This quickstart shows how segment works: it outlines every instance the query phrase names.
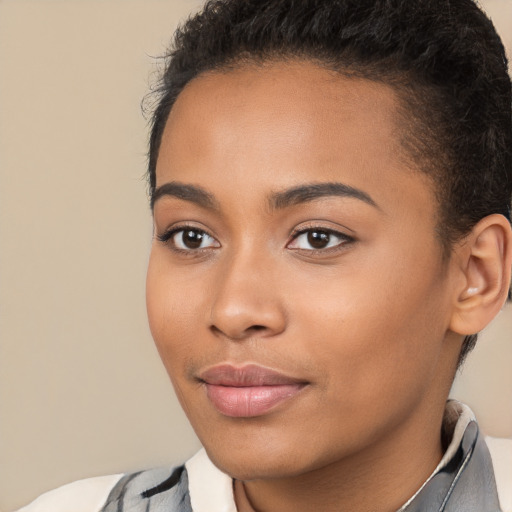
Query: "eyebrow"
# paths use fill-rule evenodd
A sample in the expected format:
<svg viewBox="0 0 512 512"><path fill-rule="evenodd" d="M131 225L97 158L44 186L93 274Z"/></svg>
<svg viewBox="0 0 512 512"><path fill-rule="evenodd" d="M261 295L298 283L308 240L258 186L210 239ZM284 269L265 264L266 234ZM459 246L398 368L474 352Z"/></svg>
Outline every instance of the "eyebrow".
<svg viewBox="0 0 512 512"><path fill-rule="evenodd" d="M360 189L338 182L328 182L326 183L314 183L303 185L275 193L270 198L270 206L274 209L281 209L300 204L331 196L354 198L362 201L378 209L380 209L376 202L372 199L370 195Z"/></svg>
<svg viewBox="0 0 512 512"><path fill-rule="evenodd" d="M219 204L213 195L205 190L201 187L195 185L185 184L178 182L169 182L157 187L151 196L150 205L152 211L156 202L156 201L165 196L169 196L194 203L204 208L214 210L220 209Z"/></svg>
<svg viewBox="0 0 512 512"><path fill-rule="evenodd" d="M271 194L269 198L269 204L272 209L281 209L331 196L354 198L362 201L378 209L380 209L376 202L372 199L370 195L360 189L338 182L329 182L325 183L312 183L295 187ZM157 187L151 197L150 205L152 210L157 200L165 196L169 196L194 203L204 208L212 210L219 210L220 206L215 196L198 185L185 184L178 182L170 182Z"/></svg>

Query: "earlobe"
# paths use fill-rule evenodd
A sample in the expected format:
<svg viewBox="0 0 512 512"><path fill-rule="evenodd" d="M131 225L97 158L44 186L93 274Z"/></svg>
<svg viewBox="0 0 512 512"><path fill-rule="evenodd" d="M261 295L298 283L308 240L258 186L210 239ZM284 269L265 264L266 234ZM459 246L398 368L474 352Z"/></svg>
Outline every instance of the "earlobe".
<svg viewBox="0 0 512 512"><path fill-rule="evenodd" d="M465 335L477 333L490 323L503 306L506 300L510 286L512 259L512 230L509 222L504 216L496 214L486 217L476 224L470 234L457 251L462 275L462 287L457 292L450 328L454 332Z"/></svg>

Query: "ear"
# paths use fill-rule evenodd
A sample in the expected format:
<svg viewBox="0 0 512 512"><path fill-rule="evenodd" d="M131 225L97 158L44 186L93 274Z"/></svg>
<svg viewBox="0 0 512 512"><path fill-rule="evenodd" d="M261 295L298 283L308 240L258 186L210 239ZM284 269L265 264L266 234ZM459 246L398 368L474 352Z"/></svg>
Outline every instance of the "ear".
<svg viewBox="0 0 512 512"><path fill-rule="evenodd" d="M512 231L509 221L502 215L495 214L486 217L476 224L469 235L454 251L459 265L460 279L454 302L455 302L450 327L453 332L464 335L474 334L486 327L502 308L508 295L510 287L512 260Z"/></svg>

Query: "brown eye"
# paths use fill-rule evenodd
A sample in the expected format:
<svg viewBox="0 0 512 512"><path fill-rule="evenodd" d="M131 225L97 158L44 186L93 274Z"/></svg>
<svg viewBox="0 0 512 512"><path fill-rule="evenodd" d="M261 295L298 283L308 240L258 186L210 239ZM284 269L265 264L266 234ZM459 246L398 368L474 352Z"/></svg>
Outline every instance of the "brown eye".
<svg viewBox="0 0 512 512"><path fill-rule="evenodd" d="M186 227L172 230L158 237L162 242L171 244L176 249L183 251L191 251L209 248L216 248L221 246L218 241L203 230Z"/></svg>
<svg viewBox="0 0 512 512"><path fill-rule="evenodd" d="M344 234L333 230L312 228L303 230L296 234L287 246L290 249L296 249L306 251L317 251L327 249L334 249L354 241L353 237Z"/></svg>
<svg viewBox="0 0 512 512"><path fill-rule="evenodd" d="M192 249L196 249L200 248L204 238L205 234L202 232L195 230L184 230L181 232L176 234L175 237L179 239L174 241L179 244L178 240L181 238L181 243L185 248Z"/></svg>
<svg viewBox="0 0 512 512"><path fill-rule="evenodd" d="M330 233L323 231L311 231L307 233L307 240L311 247L315 249L322 249L328 246L330 241L331 236Z"/></svg>

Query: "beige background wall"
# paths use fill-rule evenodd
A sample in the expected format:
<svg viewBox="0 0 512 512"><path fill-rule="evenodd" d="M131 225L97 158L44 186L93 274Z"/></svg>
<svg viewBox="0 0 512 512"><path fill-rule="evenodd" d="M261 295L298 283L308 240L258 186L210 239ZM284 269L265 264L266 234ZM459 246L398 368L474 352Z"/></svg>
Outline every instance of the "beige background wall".
<svg viewBox="0 0 512 512"><path fill-rule="evenodd" d="M201 3L197 0L0 0L0 510L11 510L46 490L77 478L179 462L199 446L174 397L151 340L146 323L144 299L144 279L151 229L144 184L146 125L138 106L147 89L156 56L162 53L178 20ZM482 416L483 427L497 435L512 435L512 308L507 310L487 337L453 393L468 400ZM512 0L486 1L508 44L512 48ZM489 377L482 376L482 368L490 368Z"/></svg>

